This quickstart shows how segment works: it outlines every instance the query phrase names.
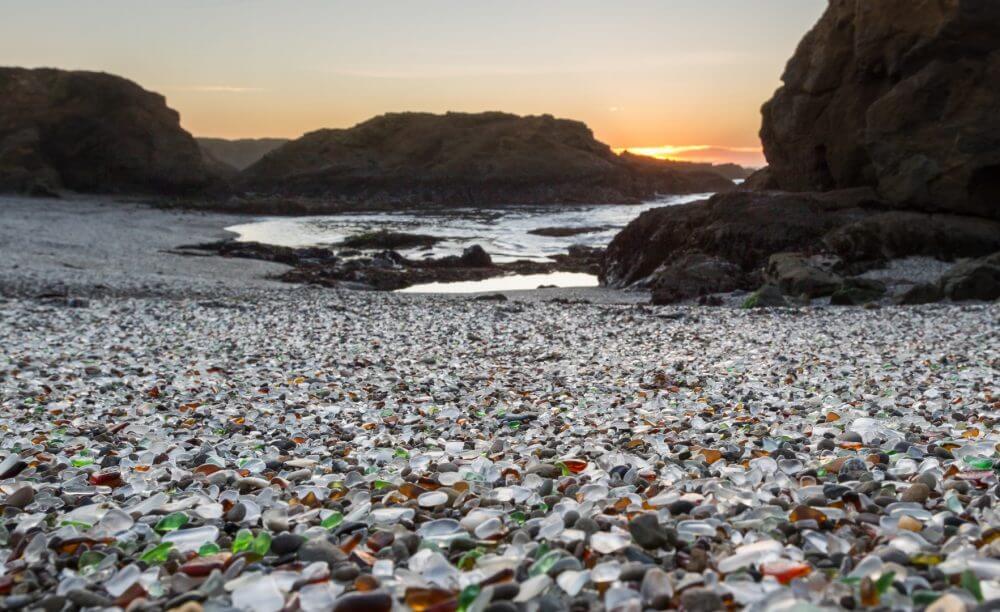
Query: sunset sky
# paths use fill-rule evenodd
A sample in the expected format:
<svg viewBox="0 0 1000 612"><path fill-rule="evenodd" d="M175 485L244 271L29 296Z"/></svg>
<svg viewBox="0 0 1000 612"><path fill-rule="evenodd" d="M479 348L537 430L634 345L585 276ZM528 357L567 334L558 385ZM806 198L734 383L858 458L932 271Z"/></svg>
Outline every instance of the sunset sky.
<svg viewBox="0 0 1000 612"><path fill-rule="evenodd" d="M0 0L0 65L100 70L122 75L166 96L170 105L181 113L183 126L196 135L225 137L294 136L322 127L348 127L379 113L409 110L436 112L500 110L522 114L548 114L585 121L600 139L617 148L644 147L648 152L667 151L674 157L759 163L759 108L778 85L783 67L801 37L820 16L826 0L463 0L294 0L171 0L167 1L105 0L100 2Z"/></svg>

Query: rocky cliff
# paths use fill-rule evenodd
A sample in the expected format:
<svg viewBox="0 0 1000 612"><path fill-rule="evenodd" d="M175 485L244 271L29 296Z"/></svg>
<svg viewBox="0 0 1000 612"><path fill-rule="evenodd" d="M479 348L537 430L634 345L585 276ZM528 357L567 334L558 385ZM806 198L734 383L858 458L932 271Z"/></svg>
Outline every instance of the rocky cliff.
<svg viewBox="0 0 1000 612"><path fill-rule="evenodd" d="M802 41L784 73L784 85L763 108L762 141L770 167L750 177L739 191L714 197L706 203L649 211L623 230L609 246L602 274L604 283L619 287L638 285L652 287L663 302L758 286L766 280L794 292L808 285L793 280L827 278L848 279L850 275L911 254L946 259L983 256L1000 249L1000 72L1000 4L992 0L831 0L826 13ZM824 292L850 293L859 287L820 283Z"/></svg>
<svg viewBox="0 0 1000 612"><path fill-rule="evenodd" d="M63 189L87 192L162 193L187 193L203 188L210 180L200 151L193 137L180 127L178 114L167 106L164 98L120 77L102 73L42 69L0 68L0 190L42 193Z"/></svg>
<svg viewBox="0 0 1000 612"><path fill-rule="evenodd" d="M637 201L659 193L714 192L733 188L732 182L710 171L679 171L666 165L638 164L614 154L608 146L595 140L590 130L582 123L545 116L523 117L501 113L435 115L420 113L382 115L350 129L318 130L273 151L243 172L235 184L238 191L267 196L306 196L337 202L359 202L416 205L427 203L467 205Z"/></svg>
<svg viewBox="0 0 1000 612"><path fill-rule="evenodd" d="M798 47L783 76L784 85L763 108L762 139L773 179L780 190L822 191L863 186L874 186L885 200L912 209L1000 217L1000 105L997 89L1000 78L1000 4L994 0L832 0L826 13Z"/></svg>

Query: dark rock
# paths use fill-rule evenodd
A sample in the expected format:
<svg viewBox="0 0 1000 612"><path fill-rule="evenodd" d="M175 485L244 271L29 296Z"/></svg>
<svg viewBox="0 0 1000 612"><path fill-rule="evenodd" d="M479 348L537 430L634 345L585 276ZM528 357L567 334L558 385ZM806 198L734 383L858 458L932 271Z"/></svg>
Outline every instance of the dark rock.
<svg viewBox="0 0 1000 612"><path fill-rule="evenodd" d="M869 189L825 194L792 194L736 192L716 196L707 201L654 209L644 212L617 235L608 247L601 276L602 282L610 286L625 287L640 283L655 282L657 268L666 269L679 258L695 254L717 258L735 265L746 275L764 267L771 255L783 252L809 252L822 244L823 237L831 231L871 214L864 207L878 202L877 197Z"/></svg>
<svg viewBox="0 0 1000 612"><path fill-rule="evenodd" d="M27 463L21 459L18 455L12 454L5 458L5 459L0 465L0 479L12 478L16 476L27 467Z"/></svg>
<svg viewBox="0 0 1000 612"><path fill-rule="evenodd" d="M649 285L653 289L652 300L653 305L667 305L693 297L704 296L709 294L733 291L745 287L743 271L735 264L699 253L687 253L657 269Z"/></svg>
<svg viewBox="0 0 1000 612"><path fill-rule="evenodd" d="M66 597L74 604L82 608L89 608L93 607L98 608L109 607L114 605L114 601L108 597L87 589L73 589L66 593Z"/></svg>
<svg viewBox="0 0 1000 612"><path fill-rule="evenodd" d="M953 301L969 301L973 300L988 301L1000 299L1000 251L986 257L961 262L951 268L935 283L916 285L897 297L896 301L901 304L925 304L949 299Z"/></svg>
<svg viewBox="0 0 1000 612"><path fill-rule="evenodd" d="M315 538L309 540L302 544L298 551L298 556L300 560L307 563L319 561L327 563L331 568L346 560L347 556L336 546L327 540L322 538Z"/></svg>
<svg viewBox="0 0 1000 612"><path fill-rule="evenodd" d="M917 11L905 0L870 2L832 0L825 15L799 46L784 75L785 84L763 110L762 141L771 166L753 176L735 192L718 195L708 201L647 211L619 233L609 246L600 276L602 283L613 287L654 286L661 271L677 277L676 268L693 254L739 266L734 285L760 286L762 271L770 256L781 252L836 255L848 269L916 254L945 260L984 256L1000 250L1000 121L998 91L989 84L1000 77L1000 5L982 0L954 2ZM992 271L981 269L955 292L959 295L992 295L996 284ZM934 292L916 288L903 302L929 301ZM677 289L664 293L666 302L698 296ZM817 290L824 294L831 288L820 282Z"/></svg>
<svg viewBox="0 0 1000 612"><path fill-rule="evenodd" d="M164 98L125 79L104 73L47 69L0 68L0 190L27 192L49 192L62 188L86 192L165 193L191 193L207 187L210 181L209 171L194 138L181 128L178 114L166 106Z"/></svg>
<svg viewBox="0 0 1000 612"><path fill-rule="evenodd" d="M299 535L285 532L278 535L273 538L271 546L271 550L279 556L297 551L307 539Z"/></svg>
<svg viewBox="0 0 1000 612"><path fill-rule="evenodd" d="M765 278L768 282L777 286L786 294L813 298L829 295L835 291L842 281L841 277L830 270L831 265L815 257L808 257L800 253L779 253L773 255L769 258L765 272Z"/></svg>
<svg viewBox="0 0 1000 612"><path fill-rule="evenodd" d="M936 283L928 283L915 285L900 295L895 299L896 303L903 305L916 305L932 303L941 301L945 298L944 293Z"/></svg>
<svg viewBox="0 0 1000 612"><path fill-rule="evenodd" d="M34 489L29 485L25 485L13 492L3 501L3 505L22 509L34 500Z"/></svg>
<svg viewBox="0 0 1000 612"><path fill-rule="evenodd" d="M658 193L702 193L733 189L733 183L714 172L700 169L681 169L668 162L615 154L608 146L595 140L590 130L582 123L545 116L522 117L493 112L476 114L450 113L443 115L404 113L382 115L348 129L318 130L282 146L245 170L235 182L238 190L273 196L305 196L336 206L345 202L395 206L435 204L462 205L602 202L626 202L646 199Z"/></svg>
<svg viewBox="0 0 1000 612"><path fill-rule="evenodd" d="M714 612L723 609L723 603L721 597L713 590L701 588L689 588L682 593L681 598L681 603L682 609L686 612Z"/></svg>
<svg viewBox="0 0 1000 612"><path fill-rule="evenodd" d="M670 543L670 539L666 531L660 526L657 514L645 513L636 517L629 522L628 529L634 541L643 548L648 550L652 550L664 547Z"/></svg>
<svg viewBox="0 0 1000 612"><path fill-rule="evenodd" d="M997 155L1000 132L997 91L992 85L1000 76L1000 4L983 0L938 4L918 10L908 0L885 0L876 3L834 0L813 30L806 35L785 70L784 85L764 107L761 135L772 178L780 190L812 191L875 185L886 199L918 209L1000 218L1000 159Z"/></svg>
<svg viewBox="0 0 1000 612"><path fill-rule="evenodd" d="M343 240L340 245L355 249L380 250L404 249L433 246L443 239L428 235L414 234L384 230L379 230L351 236Z"/></svg>
<svg viewBox="0 0 1000 612"><path fill-rule="evenodd" d="M529 230L527 234L551 237L570 237L584 234L597 233L610 229L606 226L596 226L592 227L546 227Z"/></svg>
<svg viewBox="0 0 1000 612"><path fill-rule="evenodd" d="M1000 222L982 218L944 214L930 214L912 211L881 211L866 209L856 220L838 227L823 237L823 248L837 255L846 262L874 262L896 258L914 256L925 256L949 261L956 258L979 257L1000 250ZM878 206L889 205L881 202Z"/></svg>
<svg viewBox="0 0 1000 612"><path fill-rule="evenodd" d="M954 301L968 301L972 300L991 301L1000 298L1000 251L992 255L980 259L963 262L958 264L945 273L939 282L940 287L945 296Z"/></svg>
<svg viewBox="0 0 1000 612"><path fill-rule="evenodd" d="M343 595L336 600L333 607L332 612L389 612L393 606L393 599L391 595L385 591L377 590L378 591L358 592L354 592Z"/></svg>
<svg viewBox="0 0 1000 612"><path fill-rule="evenodd" d="M930 495L930 488L925 484L921 482L916 482L904 491L900 498L901 501L905 502L924 503Z"/></svg>
<svg viewBox="0 0 1000 612"><path fill-rule="evenodd" d="M468 267L488 267L492 266L492 260L489 254L480 245L476 244L465 248L460 259L461 264Z"/></svg>
<svg viewBox="0 0 1000 612"><path fill-rule="evenodd" d="M867 189L820 193L736 192L716 196L707 201L646 211L622 230L608 247L600 276L602 283L612 287L647 286L675 287L674 293L690 298L719 285L697 284L685 291L683 268L711 260L715 269L727 271L707 278L722 278L730 288L747 288L761 284L759 276L773 255L789 252L828 253L849 264L920 255L946 259L984 256L1000 250L1000 222L959 216L883 210L888 204Z"/></svg>
<svg viewBox="0 0 1000 612"><path fill-rule="evenodd" d="M878 281L859 278L853 278L845 280L831 295L831 304L844 306L861 305L878 300L887 292L884 284Z"/></svg>
<svg viewBox="0 0 1000 612"><path fill-rule="evenodd" d="M787 307L788 303L785 298L780 289L772 285L765 285L748 297L743 303L742 307L747 309L760 308Z"/></svg>
<svg viewBox="0 0 1000 612"><path fill-rule="evenodd" d="M675 516L689 513L694 509L695 505L694 503L686 500L678 500L678 501L671 503L668 508L672 515Z"/></svg>
<svg viewBox="0 0 1000 612"><path fill-rule="evenodd" d="M496 294L488 294L477 296L474 298L474 301L486 301L505 302L509 301L508 297L503 294L498 293Z"/></svg>

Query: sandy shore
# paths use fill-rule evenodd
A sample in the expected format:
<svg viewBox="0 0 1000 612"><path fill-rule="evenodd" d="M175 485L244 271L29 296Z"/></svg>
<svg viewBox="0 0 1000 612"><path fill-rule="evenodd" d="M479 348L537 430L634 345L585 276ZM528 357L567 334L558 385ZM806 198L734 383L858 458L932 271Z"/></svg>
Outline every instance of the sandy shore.
<svg viewBox="0 0 1000 612"><path fill-rule="evenodd" d="M2 197L0 201L0 255L5 263L0 273L0 293L33 295L41 293L136 295L206 294L251 288L257 289L278 288L284 285L266 278L284 270L285 266L258 261L182 256L168 252L181 245L218 240L232 235L223 227L246 221L245 217L218 214L156 209L144 204L91 199L52 200Z"/></svg>

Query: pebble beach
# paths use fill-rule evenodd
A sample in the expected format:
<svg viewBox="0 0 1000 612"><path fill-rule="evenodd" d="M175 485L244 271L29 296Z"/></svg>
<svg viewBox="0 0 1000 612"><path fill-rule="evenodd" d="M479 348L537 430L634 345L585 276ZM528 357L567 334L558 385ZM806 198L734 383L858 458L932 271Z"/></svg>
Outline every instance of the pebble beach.
<svg viewBox="0 0 1000 612"><path fill-rule="evenodd" d="M280 285L265 278L277 265L177 257L188 270L170 268L170 240L217 233L225 220L144 209L138 215L173 215L176 234L133 257L126 253L105 273L95 261L76 271L59 258L82 261L60 229L29 241L15 214L3 215L4 255L23 264L4 271L0 323L0 497L5 512L0 532L0 601L5 609L356 610L475 611L881 609L970 610L1000 596L1000 513L997 509L1000 431L1000 306L992 304L864 308L807 307L753 311L695 306L649 307L617 292L536 292L508 299L351 292ZM25 255L27 241L51 250L51 261ZM139 222L114 234L115 240L133 245ZM99 234L100 214L79 221ZM93 204L114 220L116 207Z"/></svg>

